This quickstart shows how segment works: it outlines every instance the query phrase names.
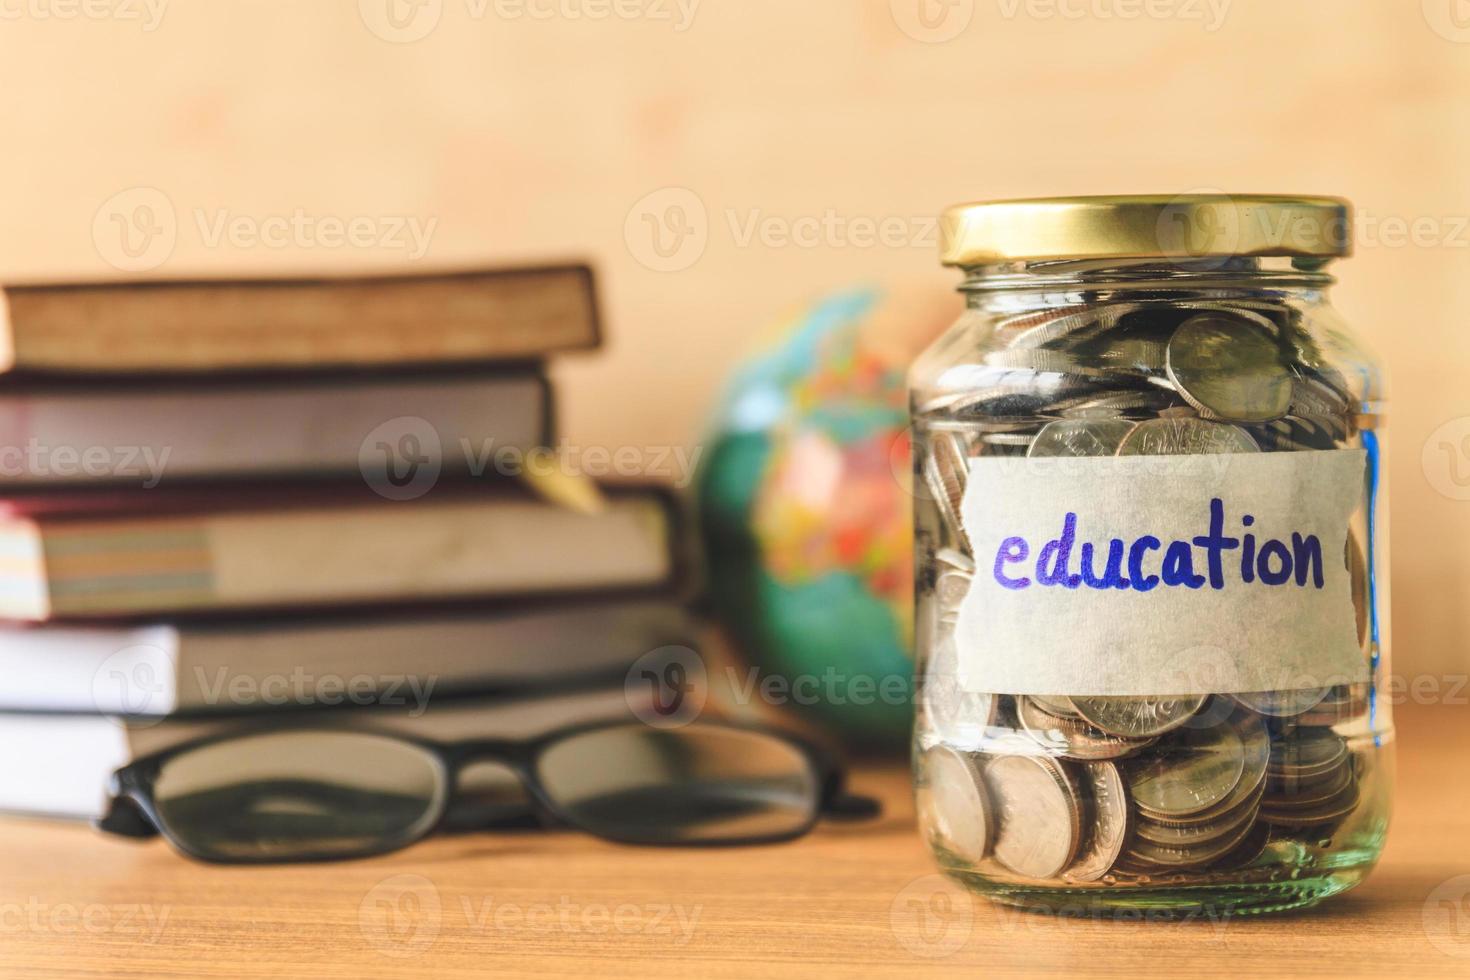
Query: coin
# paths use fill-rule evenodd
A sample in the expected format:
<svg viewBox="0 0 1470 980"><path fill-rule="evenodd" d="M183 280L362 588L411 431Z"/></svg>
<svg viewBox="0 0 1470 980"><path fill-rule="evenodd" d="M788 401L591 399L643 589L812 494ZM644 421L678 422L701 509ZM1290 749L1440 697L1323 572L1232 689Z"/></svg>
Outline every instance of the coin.
<svg viewBox="0 0 1470 980"><path fill-rule="evenodd" d="M1328 692L1329 687L1319 687L1293 690L1237 693L1231 696L1240 704L1259 714L1274 717L1288 718L1306 712L1321 702Z"/></svg>
<svg viewBox="0 0 1470 980"><path fill-rule="evenodd" d="M1259 452L1260 448L1246 431L1236 426L1189 417L1153 419L1141 422L1126 436L1120 445L1117 454L1121 456L1140 455L1179 455Z"/></svg>
<svg viewBox="0 0 1470 980"><path fill-rule="evenodd" d="M1150 743L1151 739L1124 738L1097 730L1079 718L1067 718L1046 713L1031 697L1020 697L1017 706L1018 717L1023 727L1038 743L1067 758L1085 761L1113 759L1123 757Z"/></svg>
<svg viewBox="0 0 1470 980"><path fill-rule="evenodd" d="M1031 442L1027 453L1027 457L1062 457L1113 456L1124 439L1135 427L1136 423L1119 419L1065 419L1051 422L1041 429Z"/></svg>
<svg viewBox="0 0 1470 980"><path fill-rule="evenodd" d="M1259 781L1251 795L1247 797L1243 804L1232 809L1222 812L1213 820L1190 823L1168 823L1141 816L1137 822L1136 834L1155 844L1172 847L1191 847L1214 842L1239 830L1242 825L1249 825L1255 821L1265 794L1265 781Z"/></svg>
<svg viewBox="0 0 1470 980"><path fill-rule="evenodd" d="M1088 762L1081 765L1083 786L1090 810L1091 825L1087 840L1074 863L1065 872L1063 877L1078 881L1095 881L1105 876L1117 862L1130 836L1132 825L1132 809L1127 798L1123 781L1116 765L1109 762Z"/></svg>
<svg viewBox="0 0 1470 980"><path fill-rule="evenodd" d="M1184 832L1202 825L1232 825L1234 819L1258 806L1265 791L1271 748L1270 735L1264 723L1255 716L1242 713L1229 720L1242 742L1242 770L1240 778L1231 793L1212 806L1196 813L1179 816L1151 815L1148 821L1155 826Z"/></svg>
<svg viewBox="0 0 1470 980"><path fill-rule="evenodd" d="M1186 815L1206 810L1228 797L1239 784L1244 772L1244 747L1238 732L1230 724L1221 724L1208 729L1180 729L1168 742L1156 745L1151 756L1138 761L1129 774L1129 791L1136 804L1147 814L1167 817Z"/></svg>
<svg viewBox="0 0 1470 980"><path fill-rule="evenodd" d="M1213 312L1192 317L1176 329L1168 344L1166 372L1181 396L1197 408L1202 417L1235 422L1263 422L1282 417L1292 408L1293 376L1274 337L1258 326L1232 314Z"/></svg>
<svg viewBox="0 0 1470 980"><path fill-rule="evenodd" d="M1187 846L1161 845L1136 836L1128 847L1128 855L1131 860L1168 868L1196 868L1215 862L1236 848L1251 832L1255 821L1246 821L1220 838L1199 844Z"/></svg>
<svg viewBox="0 0 1470 980"><path fill-rule="evenodd" d="M1037 695L1030 695L1029 698L1048 713L1063 718L1074 718L1079 717L1070 698L1065 696Z"/></svg>
<svg viewBox="0 0 1470 980"><path fill-rule="evenodd" d="M934 433L930 443L930 450L925 459L924 470L926 481L944 524L958 541L968 546L961 520L961 509L968 472L967 458L958 440L950 433Z"/></svg>
<svg viewBox="0 0 1470 980"><path fill-rule="evenodd" d="M957 857L971 864L979 863L989 854L994 827L989 797L982 778L972 759L948 747L936 745L923 753L920 763L927 798L919 809L933 820L932 832L939 838L939 843Z"/></svg>
<svg viewBox="0 0 1470 980"><path fill-rule="evenodd" d="M1341 764L1348 753L1346 740L1332 732L1317 728L1300 729L1286 737L1279 738L1272 746L1268 774L1304 777L1324 773Z"/></svg>
<svg viewBox="0 0 1470 980"><path fill-rule="evenodd" d="M1147 738L1161 735L1183 724L1203 706L1209 695L1175 697L1138 697L1092 696L1071 698L1074 708L1081 717L1102 731L1129 738Z"/></svg>
<svg viewBox="0 0 1470 980"><path fill-rule="evenodd" d="M999 817L993 848L994 857L1008 869L1021 876L1036 879L1052 879L1071 863L1076 853L1081 826L1081 811L1075 789L1057 763L1047 759L1009 754L991 760L985 769L984 777Z"/></svg>
<svg viewBox="0 0 1470 980"><path fill-rule="evenodd" d="M995 739L999 704L996 695L963 690L958 680L958 653L953 637L949 635L930 650L928 661L919 675L917 708L923 728L943 740L968 749L979 749L988 745Z"/></svg>

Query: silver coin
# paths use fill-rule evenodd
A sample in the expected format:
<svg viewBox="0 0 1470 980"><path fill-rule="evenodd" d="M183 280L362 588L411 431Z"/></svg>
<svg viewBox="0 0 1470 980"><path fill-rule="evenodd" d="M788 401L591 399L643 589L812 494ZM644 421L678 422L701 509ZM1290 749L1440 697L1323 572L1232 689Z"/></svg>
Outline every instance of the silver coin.
<svg viewBox="0 0 1470 980"><path fill-rule="evenodd" d="M1213 820L1185 823L1179 822L1169 823L1142 817L1137 821L1136 835L1152 843L1168 847L1194 847L1219 841L1255 821L1265 794L1265 784L1261 781L1251 796L1247 798L1244 805L1222 813Z"/></svg>
<svg viewBox="0 0 1470 980"><path fill-rule="evenodd" d="M957 541L968 547L961 520L961 508L968 475L967 458L958 440L951 433L936 433L931 436L929 451L925 459L924 470L925 479L943 522Z"/></svg>
<svg viewBox="0 0 1470 980"><path fill-rule="evenodd" d="M1262 715L1273 717L1287 718L1302 714L1313 708L1325 698L1330 688L1326 687L1260 692L1235 693L1231 696L1242 705Z"/></svg>
<svg viewBox="0 0 1470 980"><path fill-rule="evenodd" d="M986 765L984 777L996 810L998 824L992 850L997 861L1017 875L1034 879L1053 879L1071 863L1077 851L1081 826L1081 810L1075 789L1059 765L1051 760L1032 756L1011 755L994 758Z"/></svg>
<svg viewBox="0 0 1470 980"><path fill-rule="evenodd" d="M1154 838L1164 843L1180 843L1166 839L1167 833L1176 831L1181 835L1198 832L1201 827L1230 827L1243 815L1247 815L1257 808L1265 792L1271 745L1269 733L1262 721L1254 716L1242 714L1232 721L1242 742L1242 775L1234 790L1215 805L1198 813L1175 817L1151 816L1148 823L1158 831Z"/></svg>
<svg viewBox="0 0 1470 980"><path fill-rule="evenodd" d="M1325 773L1342 764L1347 757L1348 751L1346 740L1334 733L1317 728L1300 729L1288 737L1278 739L1272 746L1268 775L1306 778Z"/></svg>
<svg viewBox="0 0 1470 980"><path fill-rule="evenodd" d="M952 628L957 622L961 605L968 594L972 583L972 573L956 570L950 570L942 573L937 577L935 585L935 600L938 606L938 616L940 623Z"/></svg>
<svg viewBox="0 0 1470 980"><path fill-rule="evenodd" d="M1077 376L1098 379L1110 378L1116 369L1106 365L1088 363L1066 352L1046 349L1028 348L1012 348L986 353L983 358L985 364L996 367L1034 372Z"/></svg>
<svg viewBox="0 0 1470 980"><path fill-rule="evenodd" d="M1090 335L1113 330L1124 316L1141 311L1145 306L1137 303L1115 303L1113 304L1084 306L1067 312L1057 311L1059 315L1014 321L1014 325L1004 324L998 327L996 332L997 340L1012 348L1035 348L1054 343L1081 334Z"/></svg>
<svg viewBox="0 0 1470 980"><path fill-rule="evenodd" d="M1027 457L1071 457L1112 456L1137 423L1120 419L1065 419L1051 422L1041 429L1031 442L1027 453Z"/></svg>
<svg viewBox="0 0 1470 980"><path fill-rule="evenodd" d="M926 814L932 823L930 829L940 846L967 863L977 864L989 855L994 828L990 800L982 778L972 758L945 746L935 746L922 753L919 766L922 776L920 813Z"/></svg>
<svg viewBox="0 0 1470 980"><path fill-rule="evenodd" d="M973 558L964 552L954 548L940 548L935 551L934 557L937 564L942 565L950 569L973 574L976 568Z"/></svg>
<svg viewBox="0 0 1470 980"><path fill-rule="evenodd" d="M1169 392L1151 388L1146 390L1114 392L1070 398L1053 404L1046 408L1046 413L1066 417L1078 417L1115 416L1121 413L1155 413L1177 403L1178 399Z"/></svg>
<svg viewBox="0 0 1470 980"><path fill-rule="evenodd" d="M957 746L972 749L984 748L994 740L999 708L998 698L994 694L970 692L962 688L958 679L958 654L952 635L936 643L920 675L916 706L922 730Z"/></svg>
<svg viewBox="0 0 1470 980"><path fill-rule="evenodd" d="M1284 416L1292 408L1293 376L1274 337L1255 324L1228 313L1203 313L1181 324L1168 343L1166 372L1180 394L1207 418L1238 422L1264 422Z"/></svg>
<svg viewBox="0 0 1470 980"><path fill-rule="evenodd" d="M1349 815L1357 806L1361 798L1358 788L1354 785L1349 787L1336 798L1316 808L1309 810L1281 810L1262 805L1260 816L1262 822L1278 827L1295 828L1311 827L1335 822Z"/></svg>
<svg viewBox="0 0 1470 980"><path fill-rule="evenodd" d="M1173 846L1157 844L1137 835L1127 849L1130 860L1157 866L1177 869L1202 867L1218 860L1236 848L1250 833L1254 825L1254 820L1246 820L1222 837L1202 844L1190 846Z"/></svg>
<svg viewBox="0 0 1470 980"><path fill-rule="evenodd" d="M1087 840L1075 862L1065 872L1063 877L1078 881L1096 881L1105 876L1116 864L1132 832L1133 817L1123 781L1116 765L1109 762L1088 762L1081 765L1083 787L1090 806L1091 826Z"/></svg>
<svg viewBox="0 0 1470 980"><path fill-rule="evenodd" d="M1306 780L1293 776L1268 778L1264 805L1277 809L1304 809L1313 808L1337 797L1355 778L1350 764L1344 764L1329 772Z"/></svg>
<svg viewBox="0 0 1470 980"><path fill-rule="evenodd" d="M1182 725L1201 709L1208 699L1208 695L1163 697L1073 696L1071 700L1075 710L1082 718L1103 731L1128 738L1147 738L1159 736Z"/></svg>
<svg viewBox="0 0 1470 980"><path fill-rule="evenodd" d="M1149 420L1139 423L1121 443L1117 454L1121 456L1138 455L1181 455L1260 452L1260 447L1245 430L1232 425L1190 417L1172 417Z"/></svg>
<svg viewBox="0 0 1470 980"><path fill-rule="evenodd" d="M1230 724L1221 724L1209 729L1181 729L1168 743L1157 746L1154 755L1137 763L1129 774L1129 791L1135 802L1145 814L1167 817L1177 817L1205 811L1230 796L1242 779L1244 768L1244 748L1239 733Z"/></svg>
<svg viewBox="0 0 1470 980"><path fill-rule="evenodd" d="M1046 712L1052 715L1062 718L1074 718L1078 717L1075 707L1069 697L1062 695L1029 695L1028 697Z"/></svg>
<svg viewBox="0 0 1470 980"><path fill-rule="evenodd" d="M1017 714L1023 729L1039 743L1051 751L1070 759L1085 761L1106 760L1124 757L1149 744L1152 740L1120 737L1097 730L1079 718L1066 718L1046 713L1031 697L1020 697L1017 703Z"/></svg>

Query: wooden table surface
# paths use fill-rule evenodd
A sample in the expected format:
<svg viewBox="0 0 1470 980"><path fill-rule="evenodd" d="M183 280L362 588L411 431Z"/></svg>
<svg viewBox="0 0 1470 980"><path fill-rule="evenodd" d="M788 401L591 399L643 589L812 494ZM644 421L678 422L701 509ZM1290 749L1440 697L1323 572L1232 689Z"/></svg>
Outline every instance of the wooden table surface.
<svg viewBox="0 0 1470 980"><path fill-rule="evenodd" d="M939 877L913 829L906 774L897 767L863 769L857 787L885 796L886 816L868 824L825 827L807 839L781 846L707 851L628 849L569 834L487 834L435 839L389 857L326 866L206 867L177 858L161 843L104 839L86 827L13 819L0 822L0 977L248 977L693 976L697 977L982 975L1231 976L1470 975L1470 710L1441 706L1399 711L1399 778L1394 825L1382 865L1363 886L1311 912L1216 922L1105 921L1069 919L1011 911L968 896Z"/></svg>

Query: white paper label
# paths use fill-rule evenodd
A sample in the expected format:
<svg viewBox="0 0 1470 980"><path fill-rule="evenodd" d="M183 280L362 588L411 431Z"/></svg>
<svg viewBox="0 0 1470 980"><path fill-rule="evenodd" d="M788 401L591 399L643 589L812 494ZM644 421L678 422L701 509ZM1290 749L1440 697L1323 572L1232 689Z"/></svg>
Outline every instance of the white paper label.
<svg viewBox="0 0 1470 980"><path fill-rule="evenodd" d="M972 458L961 516L977 562L972 584L960 607L956 633L959 685L970 692L1058 695L1169 695L1298 689L1366 680L1369 672L1359 642L1345 553L1349 519L1361 502L1365 475L1365 451L1074 458Z"/></svg>

